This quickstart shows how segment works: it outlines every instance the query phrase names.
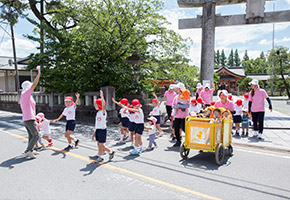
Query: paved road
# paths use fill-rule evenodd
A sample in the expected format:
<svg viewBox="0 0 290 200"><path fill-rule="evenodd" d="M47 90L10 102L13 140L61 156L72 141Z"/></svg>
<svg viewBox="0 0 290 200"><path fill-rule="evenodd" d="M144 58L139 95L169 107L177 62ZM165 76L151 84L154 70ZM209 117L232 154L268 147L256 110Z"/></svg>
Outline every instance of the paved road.
<svg viewBox="0 0 290 200"><path fill-rule="evenodd" d="M199 153L195 151L191 151L189 160L183 160L179 157L178 148L173 148L167 137L156 140L160 148L144 153L137 157L129 155L130 148L127 144L119 146L115 146L116 130L110 130L108 145L116 151L115 159L111 162L106 162L102 165L95 164L90 157L96 155L96 144L89 139L93 127L86 125L77 127L76 134L81 140L80 147L66 154L61 151L66 145L63 133L63 125L53 126L52 135L55 139L53 148L41 152L34 161L22 157L21 153L26 148L26 133L18 118L11 115L3 116L3 113L0 117L0 140L2 141L0 159L0 199L264 199L290 199L290 156L285 154L247 149L234 148L234 156L227 159L223 166L217 166L214 161L214 156L210 153ZM145 135L142 142L148 144Z"/></svg>

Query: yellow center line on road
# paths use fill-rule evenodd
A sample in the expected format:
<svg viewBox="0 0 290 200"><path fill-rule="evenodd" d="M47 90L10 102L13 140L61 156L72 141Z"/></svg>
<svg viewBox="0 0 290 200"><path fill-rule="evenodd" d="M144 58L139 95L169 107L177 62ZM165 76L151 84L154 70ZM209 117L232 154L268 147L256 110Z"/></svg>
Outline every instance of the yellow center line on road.
<svg viewBox="0 0 290 200"><path fill-rule="evenodd" d="M155 183L174 189L179 191L195 195L206 199L215 200L222 200L219 198L208 195L192 190L176 185L169 183L156 179L137 173L121 168L113 166L108 164L100 163L96 163L95 160L89 158L81 155L70 152L67 152L63 150L56 147L49 147L49 149L59 152L65 153L66 155L82 160L86 162L99 164L100 165L106 168L117 171L127 174ZM9 133L9 135L22 139L27 141L28 139L26 137L18 135L18 134Z"/></svg>

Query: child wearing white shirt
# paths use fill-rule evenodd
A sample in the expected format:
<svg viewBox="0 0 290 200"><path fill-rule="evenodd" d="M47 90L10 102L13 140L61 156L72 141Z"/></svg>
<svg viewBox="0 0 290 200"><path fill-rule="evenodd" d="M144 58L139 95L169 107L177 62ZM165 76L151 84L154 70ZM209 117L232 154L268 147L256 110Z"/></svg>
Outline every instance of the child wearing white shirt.
<svg viewBox="0 0 290 200"><path fill-rule="evenodd" d="M98 149L98 155L96 162L102 162L104 159L102 157L104 151L108 152L109 154L109 160L112 160L114 156L115 152L111 150L104 145L106 143L107 129L106 123L107 115L106 108L106 103L104 99L102 90L100 90L100 97L102 98L95 100L96 105L95 106L95 107L97 111L95 125L95 130L91 140L95 140L94 139L97 141Z"/></svg>
<svg viewBox="0 0 290 200"><path fill-rule="evenodd" d="M76 125L75 120L75 115L76 109L79 99L80 95L77 93L75 94L76 98L76 102L74 104L72 97L68 96L65 99L65 105L66 107L61 115L55 120L53 121L56 123L64 116L66 116L67 123L66 124L66 128L65 137L66 137L69 144L68 145L64 150L67 151L74 148L73 147L72 141L74 141L76 148L78 145L79 141L77 138L73 138L71 135L71 134L74 130Z"/></svg>
<svg viewBox="0 0 290 200"><path fill-rule="evenodd" d="M153 147L152 148L153 143L156 149L157 147L157 143L155 142L156 134L156 125L157 119L155 117L151 116L152 117L148 118L149 122L148 120L149 126L145 126L145 129L148 129L149 140L149 144L147 148L147 150L151 150Z"/></svg>

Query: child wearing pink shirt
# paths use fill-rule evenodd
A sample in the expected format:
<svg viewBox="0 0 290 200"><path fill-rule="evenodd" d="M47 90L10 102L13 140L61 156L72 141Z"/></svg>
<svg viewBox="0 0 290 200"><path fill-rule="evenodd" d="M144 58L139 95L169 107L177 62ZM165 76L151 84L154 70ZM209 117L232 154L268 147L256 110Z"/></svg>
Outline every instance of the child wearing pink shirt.
<svg viewBox="0 0 290 200"><path fill-rule="evenodd" d="M200 97L201 97L206 107L209 107L211 102L211 96L212 94L215 90L215 85L216 84L212 83L213 89L210 89L210 85L208 84L205 85L204 90L200 93Z"/></svg>

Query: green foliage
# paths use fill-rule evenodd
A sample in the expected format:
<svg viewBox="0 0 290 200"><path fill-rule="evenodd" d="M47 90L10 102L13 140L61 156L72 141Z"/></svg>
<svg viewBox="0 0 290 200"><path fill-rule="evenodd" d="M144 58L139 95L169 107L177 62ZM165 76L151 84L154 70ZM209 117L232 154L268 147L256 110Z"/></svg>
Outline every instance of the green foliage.
<svg viewBox="0 0 290 200"><path fill-rule="evenodd" d="M233 67L234 65L234 56L233 49L232 49L229 55L227 65L229 67Z"/></svg>
<svg viewBox="0 0 290 200"><path fill-rule="evenodd" d="M242 61L242 65L244 66L246 76L247 74L260 73L267 73L267 69L269 68L269 63L264 59L262 59L258 57L259 58L247 60L246 61Z"/></svg>
<svg viewBox="0 0 290 200"><path fill-rule="evenodd" d="M240 90L243 91L250 91L251 89L250 84L249 86L249 82L253 81L252 80L252 78L246 77L245 78L238 80L238 85L237 85Z"/></svg>
<svg viewBox="0 0 290 200"><path fill-rule="evenodd" d="M247 50L245 50L245 55L244 53L243 61L248 61L249 60L249 56L248 55Z"/></svg>
<svg viewBox="0 0 290 200"><path fill-rule="evenodd" d="M222 66L226 66L227 61L226 56L224 51L223 49L221 54L220 61L220 65Z"/></svg>
<svg viewBox="0 0 290 200"><path fill-rule="evenodd" d="M262 51L260 55L260 59L264 59L265 61L266 58L263 51Z"/></svg>
<svg viewBox="0 0 290 200"><path fill-rule="evenodd" d="M1 0L0 3L0 18L6 20L13 26L18 22L19 17L23 17L25 16L24 11L27 9L28 5L20 0L12 0L14 1L8 0Z"/></svg>
<svg viewBox="0 0 290 200"><path fill-rule="evenodd" d="M272 73L277 76L276 77L280 76L287 93L288 98L290 99L290 95L289 88L290 87L289 82L285 77L284 74L286 73L290 73L290 53L288 48L283 47L279 46L281 47L277 47L269 52L268 61L272 64L271 67L268 67L268 71L271 75ZM279 85L280 85L281 88L281 82Z"/></svg>
<svg viewBox="0 0 290 200"><path fill-rule="evenodd" d="M216 53L215 51L215 63L216 65L220 65L220 53L218 49Z"/></svg>
<svg viewBox="0 0 290 200"><path fill-rule="evenodd" d="M241 63L241 62L237 48L235 51L234 58L234 64L236 67L240 67Z"/></svg>
<svg viewBox="0 0 290 200"><path fill-rule="evenodd" d="M197 70L194 66L187 65L189 61L184 58L188 49L184 40L178 34L171 30L164 28L168 23L164 17L157 12L162 9L163 3L158 0L140 0L136 1L126 0L114 0L110 1L106 0L96 1L95 0L83 1L66 0L56 6L49 7L51 21L54 27L58 27L57 35L50 27L43 25L46 34L44 43L45 51L43 55L37 54L33 55L29 67L32 68L43 63L44 69L41 83L48 91L65 93L77 91L81 92L98 90L100 87L108 85L116 87L116 91L119 96L130 93L139 93L142 91L148 91L154 86L150 82L151 79L174 78L189 84L193 77L196 76ZM64 29L74 20L78 25L69 29ZM32 40L39 41L39 38L28 36ZM35 24L38 24L32 20L29 20ZM133 61L129 59L131 57Z"/></svg>

